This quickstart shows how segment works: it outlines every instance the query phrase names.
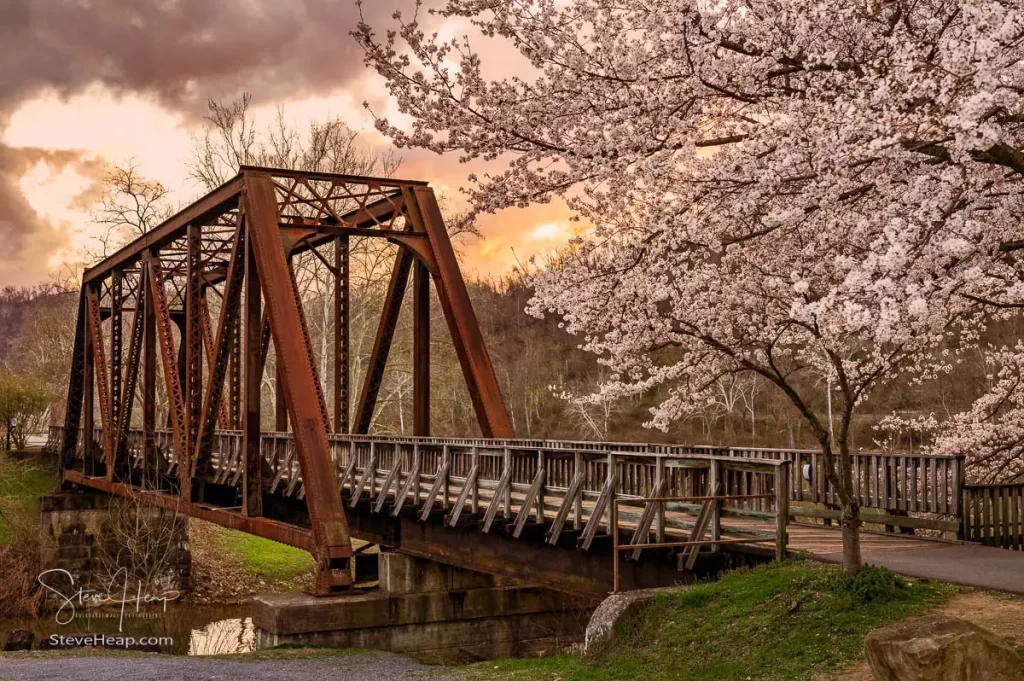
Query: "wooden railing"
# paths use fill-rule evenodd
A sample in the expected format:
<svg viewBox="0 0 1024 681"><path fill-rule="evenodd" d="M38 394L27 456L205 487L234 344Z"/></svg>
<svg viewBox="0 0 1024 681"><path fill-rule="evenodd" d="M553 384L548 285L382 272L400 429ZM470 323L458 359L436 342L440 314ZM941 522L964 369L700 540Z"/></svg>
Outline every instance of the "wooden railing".
<svg viewBox="0 0 1024 681"><path fill-rule="evenodd" d="M699 496L705 493L708 473L667 464L686 457L789 462L792 470L788 484L791 516L837 519L838 496L825 476L823 454L812 450L749 448L543 440L491 440L468 438L440 438L386 437L331 434L329 439L335 467L343 485L351 485L351 478L342 478L344 472L362 474L369 467L376 469L368 484L392 473L397 452L408 458L417 444L421 475L432 475L445 461L455 484L469 476L475 464L480 479L500 481L508 457L509 486L527 493L539 470L544 470L544 488L537 493L543 499L546 489L568 491L579 474L582 501L597 502L609 476L609 462L613 460L617 493L637 498L654 496L660 485L662 496ZM894 527L961 532L964 479L964 457L871 453L853 454L854 491L865 511L865 522ZM304 496L291 433L266 432L261 435L261 450L273 473L271 491ZM241 431L218 431L212 451L217 481L233 484L241 474ZM770 479L751 470L724 470L721 482L723 494L754 497L775 494ZM772 506L767 497L746 499L742 511L769 512ZM158 448L165 453L171 446L171 431L162 428L154 433ZM141 454L141 432L133 429L129 436L129 450L135 458ZM51 427L51 447L63 439L62 427ZM169 468L174 468L173 457L165 457ZM97 428L93 436L99 441L102 432Z"/></svg>
<svg viewBox="0 0 1024 681"><path fill-rule="evenodd" d="M976 485L966 485L963 490L962 536L965 540L1003 548L1024 550L1024 483L1010 483L1008 484Z"/></svg>
<svg viewBox="0 0 1024 681"><path fill-rule="evenodd" d="M554 545L571 533L579 549L588 551L597 537L617 536L612 527L630 535L638 556L646 543L666 541L666 537L694 537L695 527L701 523L702 509L682 503L667 508L660 498L722 496L713 511L712 534L717 539L722 531L753 543L770 537L785 552L790 462L782 460L689 452L685 450L647 452L594 448L585 442L548 447L543 442L331 435L330 444L339 486L352 507L369 500L372 512L397 514L411 506L423 521L441 512L445 523L455 526L468 517L485 533L500 519L517 539L529 523L544 529L544 540ZM273 474L269 482L269 492L302 498L304 494L292 437L286 433L265 433L261 438L261 451ZM212 462L215 481L234 485L241 474L241 432L220 431L214 444ZM166 472L174 467L169 432L161 431L154 436ZM141 462L141 433L132 430L127 443L130 457ZM611 518L615 500L633 507ZM50 447L59 450L61 433L56 430ZM738 518L744 521L723 528L721 519ZM729 490L758 490L732 494Z"/></svg>
<svg viewBox="0 0 1024 681"><path fill-rule="evenodd" d="M662 536L654 543L649 543L647 536L638 541L638 536L625 543L620 543L619 533L613 534L613 593L620 592L620 562L622 553L632 551L635 560L643 549L683 549L677 555L680 569L691 570L696 562L700 549L707 547L714 551L724 544L736 545L745 544L773 543L777 561L784 559L787 553L788 495L784 492L789 488L787 478L790 467L788 462L779 462L776 494L740 495L721 495L682 497L649 497L644 500L645 508L653 508L654 512L664 514L667 503L699 503L700 507L690 533L684 536L682 541L668 541ZM723 537L721 519L723 506L731 502L754 501L775 501L775 535ZM614 498L611 507L611 525L618 528L622 505L630 503L628 499Z"/></svg>

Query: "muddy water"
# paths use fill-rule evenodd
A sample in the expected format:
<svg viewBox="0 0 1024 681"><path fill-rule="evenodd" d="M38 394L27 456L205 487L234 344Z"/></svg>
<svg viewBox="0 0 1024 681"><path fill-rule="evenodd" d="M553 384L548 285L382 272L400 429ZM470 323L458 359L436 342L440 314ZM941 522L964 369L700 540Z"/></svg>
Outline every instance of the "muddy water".
<svg viewBox="0 0 1024 681"><path fill-rule="evenodd" d="M250 615L250 605L192 606L185 604L169 604L165 613L161 608L151 608L137 617L126 616L122 621L120 610L91 609L78 615L69 623L59 624L52 614L31 620L0 620L0 644L6 641L9 632L15 629L30 629L34 634L34 650L46 646L57 637L70 637L102 634L107 637L162 638L160 643L140 647L136 645L131 649L180 655L215 655L252 652L255 648L255 632Z"/></svg>

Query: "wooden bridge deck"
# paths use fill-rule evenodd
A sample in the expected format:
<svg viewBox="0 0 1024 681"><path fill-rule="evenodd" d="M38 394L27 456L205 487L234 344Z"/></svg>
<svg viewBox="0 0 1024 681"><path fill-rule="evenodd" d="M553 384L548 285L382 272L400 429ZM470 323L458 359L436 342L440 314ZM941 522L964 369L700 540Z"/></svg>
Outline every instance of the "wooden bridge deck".
<svg viewBox="0 0 1024 681"><path fill-rule="evenodd" d="M777 551L776 541L785 530L789 552L805 552L817 560L838 563L842 561L842 539L839 527L786 520L828 515L830 491L822 482L813 453L794 451L739 451L617 444L332 436L330 453L354 537L462 567L522 578L581 593L602 592L611 581L612 524L621 543L633 545L623 552L622 569L628 573L623 588L638 588L674 575L662 573L666 552L642 546L647 542L679 542L701 537L703 543L759 553ZM958 458L864 456L862 495L868 523L922 528L956 537L961 513L962 463ZM1024 552L865 530L862 535L863 560L908 575L1024 594ZM288 433L263 434L264 494L281 518L247 518L236 509L146 491L158 504L168 503L192 515L305 548L311 540L303 521L305 487ZM242 481L241 433L217 431L210 488L234 492ZM722 507L710 511L722 532L717 536L693 531L707 503L658 505L662 495L706 500L715 488L724 493ZM67 469L65 476L74 482L122 494L110 480ZM160 442L157 451L164 477L173 478L174 460L167 442ZM140 432L129 431L130 456L137 465L143 460ZM1018 519L1013 504L997 503L992 507L1009 521ZM64 431L54 428L49 446L57 448ZM792 468L803 472L810 466L810 480L787 474ZM612 523L610 498L618 505L617 521ZM1011 535L996 533L1005 546ZM157 432L158 441L169 438L169 432Z"/></svg>

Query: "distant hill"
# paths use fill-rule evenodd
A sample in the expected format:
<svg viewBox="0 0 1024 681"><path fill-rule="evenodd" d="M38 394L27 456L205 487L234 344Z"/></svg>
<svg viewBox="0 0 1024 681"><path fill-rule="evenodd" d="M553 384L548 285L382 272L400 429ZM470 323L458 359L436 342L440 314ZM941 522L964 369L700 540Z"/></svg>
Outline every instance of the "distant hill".
<svg viewBox="0 0 1024 681"><path fill-rule="evenodd" d="M14 287L10 286L0 289L0 365L9 366L13 359L12 352L14 342L23 332L26 322L41 313L69 305L72 299L77 296L77 292L62 290L49 284L32 287Z"/></svg>

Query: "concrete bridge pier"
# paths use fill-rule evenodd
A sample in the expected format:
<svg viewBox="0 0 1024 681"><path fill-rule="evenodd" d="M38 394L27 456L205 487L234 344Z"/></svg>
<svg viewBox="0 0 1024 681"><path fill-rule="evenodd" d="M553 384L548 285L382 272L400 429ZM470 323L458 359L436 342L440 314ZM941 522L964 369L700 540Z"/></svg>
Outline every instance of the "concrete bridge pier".
<svg viewBox="0 0 1024 681"><path fill-rule="evenodd" d="M287 645L318 645L335 647L380 649L413 656L429 662L459 662L507 657L525 657L552 654L582 640L588 620L597 602L586 597L577 597L394 552L379 553L379 589L322 598L296 593L260 595L253 600L253 615L259 649Z"/></svg>
<svg viewBox="0 0 1024 681"><path fill-rule="evenodd" d="M135 593L140 583L142 592L151 595L188 591L190 585L191 555L188 537L188 517L162 508L147 505L127 497L116 497L102 492L75 490L41 496L41 571L53 571L43 577L50 586L60 589L61 593L74 593L80 588L89 593L121 595L126 583L130 585L129 591Z"/></svg>

